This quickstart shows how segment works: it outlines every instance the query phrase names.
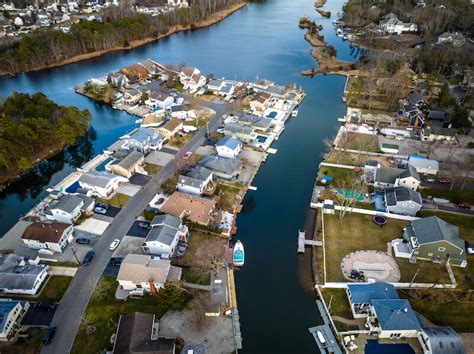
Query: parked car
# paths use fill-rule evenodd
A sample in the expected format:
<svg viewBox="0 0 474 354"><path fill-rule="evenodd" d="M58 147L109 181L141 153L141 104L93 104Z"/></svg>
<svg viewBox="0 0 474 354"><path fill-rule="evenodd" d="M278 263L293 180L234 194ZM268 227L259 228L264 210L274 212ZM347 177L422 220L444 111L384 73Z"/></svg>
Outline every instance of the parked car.
<svg viewBox="0 0 474 354"><path fill-rule="evenodd" d="M186 160L193 154L191 153L193 152L189 151L187 152L186 152L183 158Z"/></svg>
<svg viewBox="0 0 474 354"><path fill-rule="evenodd" d="M106 214L109 207L109 205L105 203L97 203L94 209L94 213L95 212L99 214L103 214L102 215Z"/></svg>
<svg viewBox="0 0 474 354"><path fill-rule="evenodd" d="M148 229L150 228L150 224L146 222L139 222L138 225L139 228L144 229ZM161 204L160 202L159 204Z"/></svg>
<svg viewBox="0 0 474 354"><path fill-rule="evenodd" d="M53 303L49 301L39 301L41 302L37 302L33 305L33 309L36 311L41 311L43 310L48 311L52 311L55 309L56 305Z"/></svg>
<svg viewBox="0 0 474 354"><path fill-rule="evenodd" d="M454 203L454 205L458 208L469 210L471 209L471 205L469 203L459 202L458 203Z"/></svg>
<svg viewBox="0 0 474 354"><path fill-rule="evenodd" d="M75 242L78 244L87 245L89 245L91 241L89 240L91 239L83 238L77 238Z"/></svg>
<svg viewBox="0 0 474 354"><path fill-rule="evenodd" d="M124 258L122 257L112 257L110 261L110 264L113 266L120 266L122 263Z"/></svg>
<svg viewBox="0 0 474 354"><path fill-rule="evenodd" d="M87 252L83 259L83 265L85 266L89 265L92 261L94 257L95 253L93 250L91 250Z"/></svg>
<svg viewBox="0 0 474 354"><path fill-rule="evenodd" d="M474 246L470 246L472 247L467 247L466 250L469 255L474 255Z"/></svg>
<svg viewBox="0 0 474 354"><path fill-rule="evenodd" d="M109 248L109 250L114 251L118 246L120 242L120 240L118 239L114 239L110 245Z"/></svg>
<svg viewBox="0 0 474 354"><path fill-rule="evenodd" d="M437 180L438 183L443 184L448 184L451 182L447 179L445 179L441 178Z"/></svg>
<svg viewBox="0 0 474 354"><path fill-rule="evenodd" d="M42 338L42 343L48 345L46 344L50 344L55 334L57 327L48 327L44 334Z"/></svg>
<svg viewBox="0 0 474 354"><path fill-rule="evenodd" d="M223 128L221 129L217 129L216 132L220 134L224 134L224 132L225 132Z"/></svg>
<svg viewBox="0 0 474 354"><path fill-rule="evenodd" d="M432 178L425 178L425 181L428 183L435 183L435 180Z"/></svg>

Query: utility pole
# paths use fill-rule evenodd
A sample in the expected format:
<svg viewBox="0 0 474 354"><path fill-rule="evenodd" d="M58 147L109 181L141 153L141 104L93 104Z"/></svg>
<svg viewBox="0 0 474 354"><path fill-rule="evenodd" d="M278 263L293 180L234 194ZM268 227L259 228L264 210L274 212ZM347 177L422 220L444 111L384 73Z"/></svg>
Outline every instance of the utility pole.
<svg viewBox="0 0 474 354"><path fill-rule="evenodd" d="M417 271L413 277L410 283L409 288L411 288L412 284L417 276L421 269L421 267L419 267Z"/></svg>
<svg viewBox="0 0 474 354"><path fill-rule="evenodd" d="M75 258L78 265L80 264L80 262L76 254L76 252L75 248L71 248L73 254Z"/></svg>

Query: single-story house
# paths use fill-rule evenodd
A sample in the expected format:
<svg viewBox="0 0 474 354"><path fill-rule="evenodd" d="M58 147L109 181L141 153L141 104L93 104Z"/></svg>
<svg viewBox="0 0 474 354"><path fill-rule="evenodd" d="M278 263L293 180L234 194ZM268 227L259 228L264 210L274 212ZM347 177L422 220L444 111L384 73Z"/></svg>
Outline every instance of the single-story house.
<svg viewBox="0 0 474 354"><path fill-rule="evenodd" d="M383 143L379 146L381 147L381 151L386 153L389 154L395 154L395 155L399 153L399 145L395 144L385 143Z"/></svg>
<svg viewBox="0 0 474 354"><path fill-rule="evenodd" d="M174 252L179 240L187 241L188 235L188 230L186 226L182 224L181 218L172 215L168 215L159 215L155 217L150 224L151 228L148 233L147 237L146 237L142 246L144 252L148 254L160 256L164 254L169 255L173 255Z"/></svg>
<svg viewBox="0 0 474 354"><path fill-rule="evenodd" d="M123 100L124 102L130 105L134 104L140 100L142 96L142 92L140 90L133 88L128 90L124 93Z"/></svg>
<svg viewBox="0 0 474 354"><path fill-rule="evenodd" d="M157 132L162 136L167 139L169 139L174 136L177 132L183 128L183 123L180 119L176 118L172 118L169 120L163 125L157 128Z"/></svg>
<svg viewBox="0 0 474 354"><path fill-rule="evenodd" d="M20 295L34 295L38 293L38 291L48 276L48 265L34 263L30 260L25 260L24 258L14 254L6 254L0 257L0 292L7 295L11 294Z"/></svg>
<svg viewBox="0 0 474 354"><path fill-rule="evenodd" d="M427 157L416 155L410 155L408 159L408 162L413 166L414 166L417 172L423 174L427 174L436 175L439 171L439 165L438 161L426 158Z"/></svg>
<svg viewBox="0 0 474 354"><path fill-rule="evenodd" d="M263 92L259 92L254 95L254 96L250 102L250 106L252 110L256 112L263 113L268 107L271 96L269 93Z"/></svg>
<svg viewBox="0 0 474 354"><path fill-rule="evenodd" d="M186 176L180 175L178 178L177 189L182 192L197 195L201 195L204 193L205 189L213 180L213 172L206 168L198 165L191 170Z"/></svg>
<svg viewBox="0 0 474 354"><path fill-rule="evenodd" d="M36 222L31 224L26 228L21 237L22 241L28 248L36 250L44 249L49 251L62 253L64 249L74 238L74 230L73 225L66 223L53 222L51 223L44 223Z"/></svg>
<svg viewBox="0 0 474 354"><path fill-rule="evenodd" d="M386 212L403 215L415 216L417 212L421 209L422 203L422 199L420 193L408 188L402 187L395 187L393 188L385 188L384 193L384 199L386 210Z"/></svg>
<svg viewBox="0 0 474 354"><path fill-rule="evenodd" d="M161 150L163 143L164 138L158 134L158 133L155 129L151 128L140 127L124 137L124 142L121 147L126 150L135 150L145 154L150 150Z"/></svg>
<svg viewBox="0 0 474 354"><path fill-rule="evenodd" d="M205 76L201 74L200 70L196 68L187 66L183 68L179 74L179 78L181 83L184 87L184 89L197 90L202 87L206 85L206 80Z"/></svg>
<svg viewBox="0 0 474 354"><path fill-rule="evenodd" d="M232 95L236 86L233 83L224 81L225 80L210 80L207 87L208 90L213 92L213 94L218 95L225 96Z"/></svg>
<svg viewBox="0 0 474 354"><path fill-rule="evenodd" d="M467 267L467 259L464 240L460 238L458 228L435 216L430 217L413 220L410 225L404 228L403 238L408 248L408 253L407 258L414 258L424 260L430 260L436 262L448 261L452 266Z"/></svg>
<svg viewBox="0 0 474 354"><path fill-rule="evenodd" d="M0 299L0 341L4 342L14 339L18 331L21 327L21 322L29 308L30 305L28 301L24 301L8 299Z"/></svg>
<svg viewBox="0 0 474 354"><path fill-rule="evenodd" d="M159 336L159 323L154 314L135 312L120 317L114 343L112 354L130 354L134 353L147 354L175 354L175 338L167 338Z"/></svg>
<svg viewBox="0 0 474 354"><path fill-rule="evenodd" d="M208 225L211 219L211 214L214 209L216 203L213 199L209 199L176 191L171 195L161 207L159 211L179 217L182 219L187 218L191 221L204 225Z"/></svg>
<svg viewBox="0 0 474 354"><path fill-rule="evenodd" d="M446 354L448 350L450 354L465 354L466 352L462 337L451 327L444 326L442 327L435 326L431 327L423 327L419 334L419 341L424 354Z"/></svg>
<svg viewBox="0 0 474 354"><path fill-rule="evenodd" d="M449 141L456 142L457 129L447 128L437 127L431 126L422 130L421 137L422 141L426 141L430 142L437 141Z"/></svg>
<svg viewBox="0 0 474 354"><path fill-rule="evenodd" d="M230 180L236 178L240 173L242 168L241 163L238 159L232 159L221 157L216 156L206 155L198 163L199 165L208 169L212 171L215 176L225 179Z"/></svg>
<svg viewBox="0 0 474 354"><path fill-rule="evenodd" d="M121 183L125 183L129 181L124 177L115 175L111 173L106 172L88 171L81 175L81 176L78 180L80 187L91 191L93 195L101 197L106 197L113 193L117 189Z"/></svg>
<svg viewBox="0 0 474 354"><path fill-rule="evenodd" d="M189 120L193 120L197 117L195 112L190 105L173 105L168 108L168 109L170 113L171 117L180 119Z"/></svg>
<svg viewBox="0 0 474 354"><path fill-rule="evenodd" d="M248 114L244 114L239 116L238 121L241 125L245 125L251 127L256 131L266 132L270 130L273 120L269 118L261 117L253 115Z"/></svg>
<svg viewBox="0 0 474 354"><path fill-rule="evenodd" d="M252 127L235 123L230 123L226 125L225 124L224 131L225 136L228 136L233 137L245 143L249 143L255 140L257 136Z"/></svg>
<svg viewBox="0 0 474 354"><path fill-rule="evenodd" d="M375 170L374 181L374 186L380 188L391 187L395 187L402 186L416 191L420 184L421 180L418 173L414 167L409 163L407 163L405 168L380 167Z"/></svg>
<svg viewBox="0 0 474 354"><path fill-rule="evenodd" d="M149 293L155 293L164 287L165 283L172 279L168 279L169 273L173 274L176 272L170 272L171 268L178 268L171 266L170 260L166 260L146 255L128 254L122 262L117 276L117 280L122 289L126 291L132 291L138 289L142 289ZM179 278L173 280L179 280L182 274L179 274Z"/></svg>
<svg viewBox="0 0 474 354"><path fill-rule="evenodd" d="M243 145L240 141L232 137L228 136L219 140L215 145L218 156L226 158L234 159L241 152Z"/></svg>
<svg viewBox="0 0 474 354"><path fill-rule="evenodd" d="M122 177L129 178L133 175L139 170L142 172L142 167L144 164L144 156L141 152L135 151L131 151L122 159L113 162L110 166L111 172Z"/></svg>
<svg viewBox="0 0 474 354"><path fill-rule="evenodd" d="M88 209L89 211L93 208L89 205L85 207L83 199L74 195L65 194L61 196L58 200L53 202L44 209L44 214L48 220L71 224L77 220L81 214L84 209Z"/></svg>
<svg viewBox="0 0 474 354"><path fill-rule="evenodd" d="M148 95L148 99L144 102L147 107L151 109L166 109L171 106L174 102L174 98L166 93L161 91L159 92L153 91Z"/></svg>
<svg viewBox="0 0 474 354"><path fill-rule="evenodd" d="M392 284L381 282L376 282L372 283L349 283L347 286L346 291L351 309L354 318L365 318L371 315L371 304L372 300L393 299L398 299L399 297L395 288Z"/></svg>
<svg viewBox="0 0 474 354"><path fill-rule="evenodd" d="M214 93L215 93L221 90L221 89L225 84L224 80L214 79L213 79L209 81L207 85L207 90L211 91Z"/></svg>

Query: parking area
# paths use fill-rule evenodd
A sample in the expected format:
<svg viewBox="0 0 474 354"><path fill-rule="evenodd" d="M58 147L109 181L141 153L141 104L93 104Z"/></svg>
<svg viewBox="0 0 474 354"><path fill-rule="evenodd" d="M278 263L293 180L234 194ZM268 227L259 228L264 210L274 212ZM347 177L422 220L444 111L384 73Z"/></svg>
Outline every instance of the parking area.
<svg viewBox="0 0 474 354"><path fill-rule="evenodd" d="M96 219L98 215L99 216L103 216L111 218L113 218L120 212L121 208L116 207L112 206L109 206L105 214L103 214L95 213ZM97 218L99 219L102 220L101 218ZM107 221L107 219L103 219L105 220Z"/></svg>
<svg viewBox="0 0 474 354"><path fill-rule="evenodd" d="M145 162L151 164L160 166L164 166L170 162L174 157L174 154L162 151L153 151L148 154L145 158Z"/></svg>
<svg viewBox="0 0 474 354"><path fill-rule="evenodd" d="M49 311L44 309L38 310L33 309L33 303L31 303L29 309L26 314L21 323L22 326L35 326L48 327L52 320L55 313L56 309Z"/></svg>
<svg viewBox="0 0 474 354"><path fill-rule="evenodd" d="M110 221L104 220L100 220L99 218L99 214L95 214L95 216L91 218L89 218L85 220L79 225L75 226L75 229L87 233L97 235L102 235L110 224Z"/></svg>
<svg viewBox="0 0 474 354"><path fill-rule="evenodd" d="M144 238L146 237L149 231L150 225L150 223L146 221L135 221L132 226L127 233L127 236L130 236Z"/></svg>
<svg viewBox="0 0 474 354"><path fill-rule="evenodd" d="M118 187L117 192L118 193L133 197L141 188L141 187L134 184L126 183L127 184L123 184Z"/></svg>
<svg viewBox="0 0 474 354"><path fill-rule="evenodd" d="M135 173L134 175L129 178L129 182L134 185L143 186L147 184L148 182L152 177L148 175L144 175L139 173Z"/></svg>
<svg viewBox="0 0 474 354"><path fill-rule="evenodd" d="M126 236L124 237L123 237L119 245L113 254L113 257L124 257L128 254L143 254L142 246L143 242L143 237Z"/></svg>

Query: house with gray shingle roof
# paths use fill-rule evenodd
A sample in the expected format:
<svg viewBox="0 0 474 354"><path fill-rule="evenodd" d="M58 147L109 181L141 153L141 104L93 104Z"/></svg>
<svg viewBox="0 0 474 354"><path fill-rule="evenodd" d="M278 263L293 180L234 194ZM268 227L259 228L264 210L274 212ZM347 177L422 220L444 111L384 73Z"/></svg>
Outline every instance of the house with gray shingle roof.
<svg viewBox="0 0 474 354"><path fill-rule="evenodd" d="M410 222L412 223L404 228L403 237L408 248L409 257L422 260L430 260L436 262L441 262L448 261L452 266L467 267L467 259L464 240L460 238L458 227L450 224L443 220L435 216L419 219Z"/></svg>
<svg viewBox="0 0 474 354"><path fill-rule="evenodd" d="M466 352L462 338L453 328L445 326L441 327L435 326L433 327L423 327L420 333L419 340L424 353L429 354L445 354L448 350L450 354L465 354Z"/></svg>
<svg viewBox="0 0 474 354"><path fill-rule="evenodd" d="M421 209L422 203L422 199L420 193L416 192L411 189L403 187L390 187L384 189L384 199L386 210L386 212L402 215L406 215L415 216L417 212Z"/></svg>
<svg viewBox="0 0 474 354"><path fill-rule="evenodd" d="M224 128L224 132L225 136L230 137L232 137L241 141L245 143L249 143L255 140L257 136L252 127L246 125L242 125L237 123L228 123Z"/></svg>
<svg viewBox="0 0 474 354"><path fill-rule="evenodd" d="M156 216L150 223L151 228L142 246L145 253L160 256L164 254L172 255L174 252L179 240L181 239L185 241L187 240L188 230L186 226L182 224L181 218L171 215L165 214Z"/></svg>
<svg viewBox="0 0 474 354"><path fill-rule="evenodd" d="M44 214L48 220L71 224L78 219L81 214L81 212L84 208L84 202L81 198L74 195L65 194L60 197L57 201L53 202L44 209Z"/></svg>
<svg viewBox="0 0 474 354"><path fill-rule="evenodd" d="M269 130L272 124L273 120L269 118L261 117L253 115L248 114L244 114L240 116L239 115L238 121L240 124L249 126L253 128L254 130L259 131L265 132Z"/></svg>
<svg viewBox="0 0 474 354"><path fill-rule="evenodd" d="M160 136L156 130L157 129L141 127L131 132L131 133L126 136L123 143L121 147L126 150L135 150L145 154L150 150L161 150L164 139L164 137Z"/></svg>
<svg viewBox="0 0 474 354"><path fill-rule="evenodd" d="M215 176L225 179L229 180L237 177L241 170L241 162L236 159L230 159L216 156L206 155L199 161L199 165L208 169L212 171Z"/></svg>
<svg viewBox="0 0 474 354"><path fill-rule="evenodd" d="M30 263L17 255L13 254L7 254L0 257L0 291L4 294L29 295L35 295L38 291L48 276L48 265L42 264L35 265Z"/></svg>
<svg viewBox="0 0 474 354"><path fill-rule="evenodd" d="M96 195L100 197L106 197L113 193L117 189L121 183L126 183L129 179L106 172L88 171L81 175L81 177L77 180L81 188L91 191L93 195Z"/></svg>
<svg viewBox="0 0 474 354"><path fill-rule="evenodd" d="M114 161L110 166L111 171L115 174L127 178L129 178L139 170L143 172L141 167L144 163L144 155L137 151L132 151L123 158L119 160Z"/></svg>
<svg viewBox="0 0 474 354"><path fill-rule="evenodd" d="M205 189L212 181L213 174L211 170L201 166L196 166L186 176L180 175L178 178L177 187L178 191L191 194L197 195L201 195L204 193Z"/></svg>
<svg viewBox="0 0 474 354"><path fill-rule="evenodd" d="M374 179L374 186L379 188L394 187L402 186L416 191L420 184L421 180L415 168L408 162L404 168L380 167L375 170Z"/></svg>

